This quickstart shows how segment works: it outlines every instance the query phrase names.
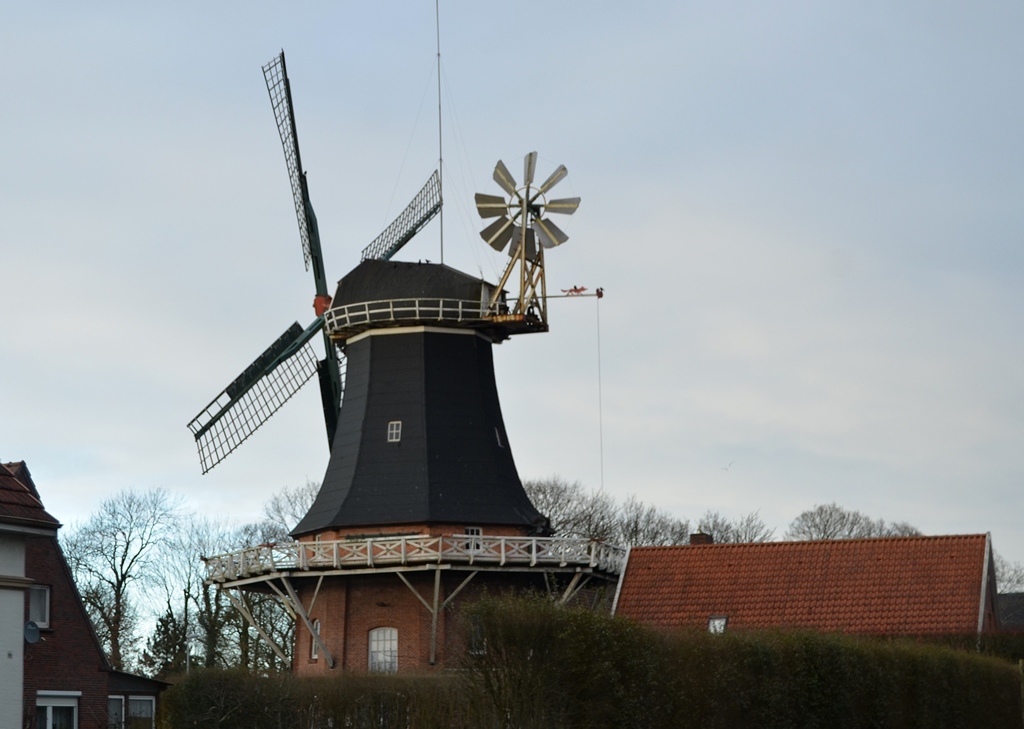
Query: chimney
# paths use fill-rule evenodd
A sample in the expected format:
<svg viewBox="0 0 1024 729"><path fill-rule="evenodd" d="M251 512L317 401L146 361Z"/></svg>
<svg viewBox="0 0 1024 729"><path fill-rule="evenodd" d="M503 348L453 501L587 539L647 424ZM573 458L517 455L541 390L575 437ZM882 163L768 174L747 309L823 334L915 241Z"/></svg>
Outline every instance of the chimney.
<svg viewBox="0 0 1024 729"><path fill-rule="evenodd" d="M690 534L689 541L689 545L700 545L713 544L714 542L712 534L707 534L697 531L699 532Z"/></svg>

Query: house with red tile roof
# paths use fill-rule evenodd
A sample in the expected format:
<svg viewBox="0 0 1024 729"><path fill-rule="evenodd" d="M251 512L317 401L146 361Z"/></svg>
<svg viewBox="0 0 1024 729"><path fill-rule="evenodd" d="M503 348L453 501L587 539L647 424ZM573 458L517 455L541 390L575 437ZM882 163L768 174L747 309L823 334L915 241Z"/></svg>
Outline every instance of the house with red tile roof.
<svg viewBox="0 0 1024 729"><path fill-rule="evenodd" d="M651 627L663 629L696 628L714 631L753 629L798 629L883 636L902 635L976 634L999 628L995 605L996 587L990 534L973 535L900 537L850 540L732 544L695 544L666 547L634 547L630 551L613 606L613 613Z"/></svg>
<svg viewBox="0 0 1024 729"><path fill-rule="evenodd" d="M0 463L0 648L16 660L0 661L0 727L33 727L37 729L110 729L154 727L157 696L166 683L112 670L90 621L56 536L61 523L46 511L25 463Z"/></svg>

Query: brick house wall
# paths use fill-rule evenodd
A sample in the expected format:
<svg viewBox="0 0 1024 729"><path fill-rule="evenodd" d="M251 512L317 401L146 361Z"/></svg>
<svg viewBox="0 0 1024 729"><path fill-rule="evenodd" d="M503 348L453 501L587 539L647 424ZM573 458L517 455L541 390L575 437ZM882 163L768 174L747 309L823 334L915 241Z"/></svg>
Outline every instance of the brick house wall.
<svg viewBox="0 0 1024 729"><path fill-rule="evenodd" d="M24 687L23 704L28 727L34 727L37 692L42 691L79 691L78 729L107 729L108 669L102 650L96 638L72 578L70 570L55 538L31 536L26 543L26 575L38 584L50 586L50 626L41 630L41 640L34 644L26 644L24 651ZM26 594L25 615L28 620L28 598Z"/></svg>

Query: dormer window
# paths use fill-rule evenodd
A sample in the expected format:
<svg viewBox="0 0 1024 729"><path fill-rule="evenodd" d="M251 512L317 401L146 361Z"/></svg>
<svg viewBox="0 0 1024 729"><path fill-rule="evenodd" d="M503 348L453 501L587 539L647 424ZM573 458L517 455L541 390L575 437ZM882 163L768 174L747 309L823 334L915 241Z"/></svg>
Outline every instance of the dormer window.
<svg viewBox="0 0 1024 729"><path fill-rule="evenodd" d="M397 420L388 422L387 435L387 442L392 443L401 442L402 422L403 421Z"/></svg>
<svg viewBox="0 0 1024 729"><path fill-rule="evenodd" d="M708 631L712 634L723 634L726 629L728 618L728 616L722 615L714 615L708 618Z"/></svg>

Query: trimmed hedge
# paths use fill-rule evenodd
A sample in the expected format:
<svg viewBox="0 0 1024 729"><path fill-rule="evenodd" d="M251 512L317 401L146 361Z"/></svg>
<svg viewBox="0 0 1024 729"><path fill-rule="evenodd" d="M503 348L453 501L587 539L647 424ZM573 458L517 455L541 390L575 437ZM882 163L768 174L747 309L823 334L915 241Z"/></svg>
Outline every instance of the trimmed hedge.
<svg viewBox="0 0 1024 729"><path fill-rule="evenodd" d="M624 727L652 729L693 725L708 729L740 727L779 728L825 727L842 729L868 727L940 729L988 727L1022 729L1021 674L1017 666L1003 660L931 644L795 632L733 632L718 636L699 631L660 634L629 622L578 611L560 609L543 600L525 597L511 600L485 600L470 608L466 616L487 639L487 653L469 656L466 664L497 715L506 715L514 727Z"/></svg>
<svg viewBox="0 0 1024 729"><path fill-rule="evenodd" d="M921 642L865 639L845 636L781 632L708 634L704 632L657 633L627 621L559 607L542 598L485 599L463 610L465 627L485 650L467 655L460 669L429 675L395 676L345 674L319 679L299 679L287 674L260 678L240 671L195 671L164 693L161 712L161 728L220 727L227 729L411 728L418 729L594 729L607 728L654 729L696 726L706 729L757 728L762 729L831 728L1023 729L1021 668L1005 660Z"/></svg>
<svg viewBox="0 0 1024 729"><path fill-rule="evenodd" d="M429 729L466 729L483 725L477 715L480 702L470 700L474 693L455 676L400 676L345 674L323 678L297 678L289 674L258 676L242 670L204 669L184 676L163 695L159 721L161 729L184 729L194 727L232 729L305 729L361 727L378 729L405 727Z"/></svg>

